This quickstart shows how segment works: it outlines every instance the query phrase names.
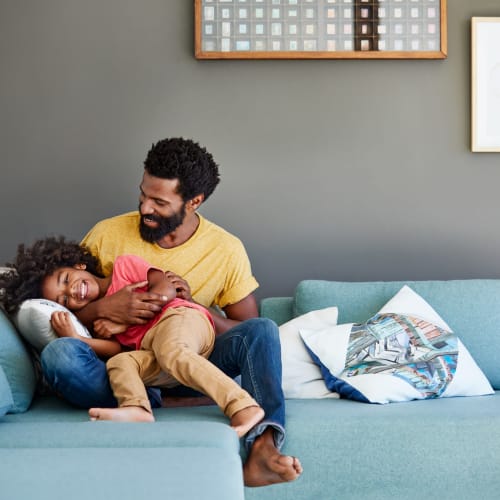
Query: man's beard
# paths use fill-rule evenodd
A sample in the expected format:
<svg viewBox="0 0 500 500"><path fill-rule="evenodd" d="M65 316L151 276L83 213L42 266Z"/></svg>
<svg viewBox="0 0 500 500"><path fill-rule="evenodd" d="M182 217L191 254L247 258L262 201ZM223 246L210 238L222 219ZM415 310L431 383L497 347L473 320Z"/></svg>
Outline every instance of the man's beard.
<svg viewBox="0 0 500 500"><path fill-rule="evenodd" d="M141 215L139 227L141 238L146 241L151 243L155 243L161 240L162 238L176 230L183 222L186 214L185 205L184 202L179 211L168 217L164 217L157 215ZM156 222L158 226L154 228L147 226L144 221L145 218ZM140 212L140 205L139 210Z"/></svg>

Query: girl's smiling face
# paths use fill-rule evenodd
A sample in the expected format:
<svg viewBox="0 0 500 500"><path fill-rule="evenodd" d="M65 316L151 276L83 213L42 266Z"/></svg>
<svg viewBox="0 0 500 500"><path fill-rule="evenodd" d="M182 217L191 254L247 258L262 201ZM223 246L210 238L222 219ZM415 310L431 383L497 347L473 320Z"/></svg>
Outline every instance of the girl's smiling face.
<svg viewBox="0 0 500 500"><path fill-rule="evenodd" d="M41 291L43 298L56 302L72 311L76 311L82 308L91 302L97 300L100 296L100 291L99 284L96 277L92 274L86 271L84 264L79 264L72 267L63 267L58 269L53 273L45 277L41 285Z"/></svg>

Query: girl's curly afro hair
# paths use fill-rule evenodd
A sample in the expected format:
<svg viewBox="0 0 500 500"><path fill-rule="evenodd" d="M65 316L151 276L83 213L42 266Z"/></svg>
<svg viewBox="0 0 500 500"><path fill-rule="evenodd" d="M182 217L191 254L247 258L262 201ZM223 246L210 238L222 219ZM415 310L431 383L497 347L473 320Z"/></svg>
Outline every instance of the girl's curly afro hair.
<svg viewBox="0 0 500 500"><path fill-rule="evenodd" d="M68 241L62 236L48 237L35 241L32 246L26 247L23 243L18 246L15 262L5 264L10 270L0 276L0 299L6 311L11 314L16 312L22 302L28 299L41 297L41 286L43 279L61 267L72 267L78 264L85 264L87 272L101 276L98 259L91 254L89 250L75 241Z"/></svg>

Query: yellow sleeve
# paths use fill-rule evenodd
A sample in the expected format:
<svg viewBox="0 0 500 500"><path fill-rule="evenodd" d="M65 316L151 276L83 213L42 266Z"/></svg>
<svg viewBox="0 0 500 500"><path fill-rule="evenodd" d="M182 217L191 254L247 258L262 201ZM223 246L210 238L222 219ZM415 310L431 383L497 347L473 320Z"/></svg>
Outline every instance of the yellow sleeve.
<svg viewBox="0 0 500 500"><path fill-rule="evenodd" d="M252 273L249 258L241 241L236 247L228 260L225 286L223 287L223 291L218 301L218 305L222 308L228 305L234 304L242 300L255 291L259 285Z"/></svg>
<svg viewBox="0 0 500 500"><path fill-rule="evenodd" d="M106 228L107 224L105 219L97 223L84 237L81 242L81 245L86 246L93 255L98 258L101 266L101 270L104 275L107 276L111 275L115 258L115 256L102 250L107 248L107 245L103 244L103 240L105 236L109 236L109 232Z"/></svg>

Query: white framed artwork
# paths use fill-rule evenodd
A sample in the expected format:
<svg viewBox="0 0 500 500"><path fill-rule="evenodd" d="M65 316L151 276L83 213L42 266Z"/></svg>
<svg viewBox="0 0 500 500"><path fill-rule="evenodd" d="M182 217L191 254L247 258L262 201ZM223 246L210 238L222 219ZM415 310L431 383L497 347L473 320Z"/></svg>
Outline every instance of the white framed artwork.
<svg viewBox="0 0 500 500"><path fill-rule="evenodd" d="M473 17L471 23L471 148L473 152L500 152L500 17Z"/></svg>

